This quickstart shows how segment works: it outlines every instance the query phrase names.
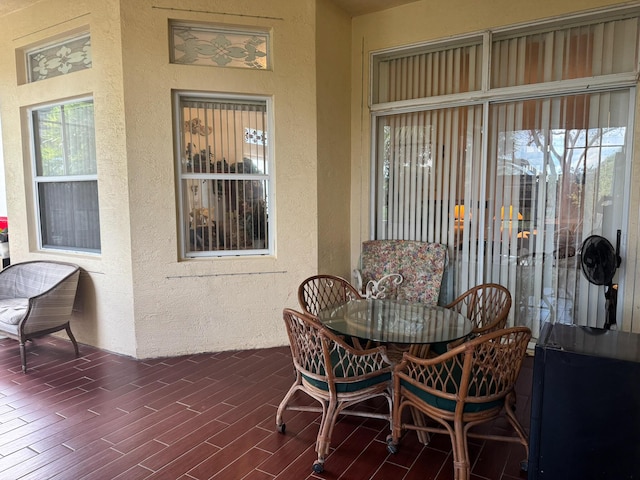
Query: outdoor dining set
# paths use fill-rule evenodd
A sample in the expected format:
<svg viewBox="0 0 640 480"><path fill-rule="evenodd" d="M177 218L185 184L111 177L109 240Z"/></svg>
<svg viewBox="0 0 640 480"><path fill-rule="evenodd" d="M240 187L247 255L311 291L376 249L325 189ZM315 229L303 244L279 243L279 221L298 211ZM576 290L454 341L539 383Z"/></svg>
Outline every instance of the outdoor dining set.
<svg viewBox="0 0 640 480"><path fill-rule="evenodd" d="M471 288L446 305L438 305L438 292L446 257L446 246L421 242L395 241L371 241L363 246L362 267L353 283L335 275L314 275L302 281L298 289L299 310L286 308L283 313L295 370L295 380L278 407L275 420L278 430L285 434L285 411L290 410L318 412L321 417L316 443L317 458L313 465L313 472L321 473L330 450L332 432L340 414L379 419L389 423L387 451L394 455L401 447L402 434L415 430L421 442L427 444L432 433L448 434L451 439L455 480L468 480L471 474L467 438L474 437L519 443L524 447L526 456L520 467L526 469L529 450L527 435L515 415L515 385L532 333L527 327L506 327L512 297L505 287L490 282ZM471 427L495 420L503 412L516 434L487 434L486 430L474 431ZM373 273L368 267L378 258L380 267ZM310 396L315 402L304 401L297 392ZM383 398L382 403L369 402L375 398ZM420 268L430 273L416 273Z"/></svg>

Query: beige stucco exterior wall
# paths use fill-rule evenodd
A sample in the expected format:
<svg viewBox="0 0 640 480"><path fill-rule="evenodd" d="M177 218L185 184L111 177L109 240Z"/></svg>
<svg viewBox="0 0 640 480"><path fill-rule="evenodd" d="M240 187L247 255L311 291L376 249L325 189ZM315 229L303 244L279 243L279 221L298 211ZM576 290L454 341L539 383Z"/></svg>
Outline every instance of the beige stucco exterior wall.
<svg viewBox="0 0 640 480"><path fill-rule="evenodd" d="M123 116L123 102L119 4L114 1L85 1L71 2L52 0L38 3L37 7L25 9L0 20L0 42L5 46L0 54L0 114L2 118L3 150L5 163L8 213L11 224L11 262L35 259L50 259L75 262L83 267L76 310L72 321L73 329L80 341L130 355L136 353L133 316L133 290L131 282L131 253L125 124ZM31 178L31 152L26 108L32 106L79 96L93 96L94 101L99 183L100 221L102 228L102 256L38 252L33 190ZM24 70L21 57L16 55L17 50L86 28L91 30L94 65L92 69L35 83L18 85L18 69Z"/></svg>
<svg viewBox="0 0 640 480"><path fill-rule="evenodd" d="M416 44L460 35L480 32L493 28L527 23L546 18L560 18L564 15L619 5L637 5L637 2L621 2L602 0L566 0L560 1L544 0L537 2L521 0L500 0L479 3L473 0L455 0L444 2L423 0L377 13L355 17L352 27L352 44L351 149L352 153L351 176L351 256L352 268L357 264L362 241L369 239L370 231L370 186L371 124L368 103L370 72L370 52L406 45ZM637 188L632 190L630 215L624 265L619 273L625 277L624 316L622 328L629 330L640 331L640 302L634 301L640 285L640 272L636 268L640 247L639 243L638 207L640 203L640 193ZM636 111L635 148L631 185L640 184L640 160L638 111Z"/></svg>
<svg viewBox="0 0 640 480"><path fill-rule="evenodd" d="M317 158L318 210L317 228L318 240L318 272L339 275L349 279L350 210L349 206L350 174L350 100L351 18L329 0L319 0L317 6L317 32L316 39L318 150Z"/></svg>
<svg viewBox="0 0 640 480"><path fill-rule="evenodd" d="M209 1L172 2L139 0L135 2L122 1L124 86L127 139L128 174L130 181L132 237L132 263L137 355L143 357L192 352L250 348L286 344L281 314L283 306L297 306L296 289L302 278L317 268L316 118L314 49L315 45L315 6L313 1L289 2L284 0L267 2ZM183 90L262 95L273 97L274 151L276 248L274 256L178 260L171 90ZM264 71L169 64L167 43L169 19L265 27L271 29L273 50L273 71Z"/></svg>
<svg viewBox="0 0 640 480"><path fill-rule="evenodd" d="M71 324L79 341L139 358L282 345L287 342L281 317L283 306L297 307L296 289L301 279L317 272L318 256L317 132L315 46L315 0L263 2L227 0L213 3L209 1L90 0L75 2L48 0L0 19L0 41L9 46L2 53L0 78L4 155L7 168L8 209L11 220L12 263L39 257L72 261L83 267L82 285L83 311L76 314ZM273 98L273 144L275 185L274 211L276 232L274 256L179 260L172 111L172 90L198 91L267 96ZM19 111L29 105L78 95L94 95L102 250L101 256L46 254L36 250L30 174L24 167L29 164L27 125ZM273 71L263 71L168 64L168 19L263 27L272 30ZM27 85L17 85L14 50L86 25L91 29L93 69Z"/></svg>

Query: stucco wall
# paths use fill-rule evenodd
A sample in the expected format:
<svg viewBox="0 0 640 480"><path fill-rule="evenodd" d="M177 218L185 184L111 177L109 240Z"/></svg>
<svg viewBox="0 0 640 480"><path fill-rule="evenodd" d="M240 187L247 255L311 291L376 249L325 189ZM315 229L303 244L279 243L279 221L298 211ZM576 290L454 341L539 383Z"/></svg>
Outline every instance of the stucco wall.
<svg viewBox="0 0 640 480"><path fill-rule="evenodd" d="M72 2L50 0L0 19L0 42L5 46L0 53L0 83L3 144L6 178L8 211L11 224L11 263L33 259L51 259L78 263L83 269L72 327L80 342L93 344L129 355L135 355L135 344L131 276L128 187L124 129L119 9L118 3L113 1L84 1ZM27 107L72 98L79 96L94 96L102 250L101 256L37 252L35 212L27 115ZM19 84L20 72L25 72L19 50L86 28L91 30L94 62L92 69L29 84Z"/></svg>
<svg viewBox="0 0 640 480"><path fill-rule="evenodd" d="M302 278L317 268L316 122L314 45L315 39L315 2L240 2L228 0L214 3L206 1L172 2L142 1L122 2L123 58L129 189L131 208L134 310L138 357L143 357L203 351L215 351L280 345L286 343L281 314L283 306L296 306L296 288ZM171 95L172 89L210 92L267 95L273 98L274 131L269 133L274 142L275 197L272 205L275 216L275 256L178 260ZM265 27L272 31L273 71L179 65L169 64L167 43L169 19Z"/></svg>
<svg viewBox="0 0 640 480"><path fill-rule="evenodd" d="M424 0L372 14L355 17L352 27L352 47L351 145L352 154L351 177L351 262L354 267L358 261L362 242L370 237L370 156L371 150L370 137L371 125L368 105L370 65L369 58L372 51L442 39L464 34L481 32L487 29L521 24L549 18L559 18L570 13L583 12L616 5L629 5L633 4L603 0L568 0L558 1L546 0L535 2L520 0L499 0L481 3L471 0L454 0L446 2ZM639 235L638 208L640 204L640 193L637 188L632 191L629 225L625 230L625 264L621 270L624 276L626 289L624 299L624 325L626 329L640 330L640 302L634 301L640 280L640 272L635 267L639 253ZM632 186L640 183L640 151L637 147L640 128L636 111L635 150L632 171ZM637 319L631 323L631 316Z"/></svg>
<svg viewBox="0 0 640 480"><path fill-rule="evenodd" d="M350 96L351 20L349 16L329 0L319 0L317 8L317 34L316 38L317 86L318 156L318 218L317 222L318 242L318 271L350 278L349 266L350 216L349 202L350 176Z"/></svg>
<svg viewBox="0 0 640 480"><path fill-rule="evenodd" d="M0 52L4 157L7 167L8 202L12 223L12 262L44 257L76 262L83 267L81 310L71 323L79 341L140 358L279 345L287 343L281 316L283 307L297 305L296 290L301 279L317 272L318 251L317 218L317 153L315 43L315 1L276 0L265 2L227 0L213 3L209 1L81 1L48 0L0 19L0 40L9 47ZM275 190L272 204L275 220L275 255L265 257L179 260L172 112L172 89L195 91L263 95L273 97L273 139ZM34 212L28 167L30 161L26 120L19 110L29 105L83 94L94 96L97 145L102 254L97 257L36 252ZM272 31L273 71L264 71L169 64L168 19L266 27ZM17 85L14 50L85 25L91 29L93 69L26 85Z"/></svg>

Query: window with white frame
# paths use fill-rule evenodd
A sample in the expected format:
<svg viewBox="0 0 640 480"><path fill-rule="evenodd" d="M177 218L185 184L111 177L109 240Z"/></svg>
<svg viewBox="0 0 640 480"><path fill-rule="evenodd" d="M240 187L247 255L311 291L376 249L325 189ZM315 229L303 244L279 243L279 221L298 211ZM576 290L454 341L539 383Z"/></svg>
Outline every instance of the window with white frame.
<svg viewBox="0 0 640 480"><path fill-rule="evenodd" d="M614 16L585 17L496 31L424 46L374 53L371 104L376 146L372 204L374 211L372 238L434 241L450 245L450 261L444 291L447 300L482 282L497 282L508 287L514 299L510 322L530 326L536 336L544 320L602 327L606 310L602 288L589 284L580 273L579 250L582 241L591 234L600 234L615 242L617 231L627 225L632 134L640 24L637 10L616 11ZM621 299L625 286L620 282L617 293Z"/></svg>
<svg viewBox="0 0 640 480"><path fill-rule="evenodd" d="M184 258L238 255L268 255L272 248L272 228L269 212L272 191L268 139L268 100L264 98L245 98L183 93L175 95L178 138L177 143L179 206L182 251Z"/></svg>
<svg viewBox="0 0 640 480"><path fill-rule="evenodd" d="M93 99L84 99L31 109L35 163L34 174L35 193L38 211L39 244L41 248L99 253L101 249L95 139Z"/></svg>

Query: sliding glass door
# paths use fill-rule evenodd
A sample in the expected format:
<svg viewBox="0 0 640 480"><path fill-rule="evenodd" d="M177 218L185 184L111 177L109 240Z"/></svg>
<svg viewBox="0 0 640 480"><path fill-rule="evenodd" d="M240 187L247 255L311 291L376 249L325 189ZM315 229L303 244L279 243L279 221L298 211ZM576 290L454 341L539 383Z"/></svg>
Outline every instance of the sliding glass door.
<svg viewBox="0 0 640 480"><path fill-rule="evenodd" d="M602 327L605 320L605 287L591 284L582 272L580 249L585 239L594 234L606 237L615 247L620 230L624 252L629 204L639 22L638 11L634 10L606 17L577 19L572 27L551 23L444 42L374 55L371 106L376 148L372 166L372 238L417 240L443 243L449 246L449 261L440 301L449 301L472 286L492 281L507 286L514 297L509 323L530 326L536 337L544 320ZM620 300L624 294L624 261L614 278Z"/></svg>
<svg viewBox="0 0 640 480"><path fill-rule="evenodd" d="M602 235L615 245L618 230L622 231L626 222L630 175L629 120L630 90L586 95L565 96L490 105L489 111L489 155L487 206L491 213L487 223L485 278L495 279L508 286L514 295L514 323L530 326L537 330L543 320L602 327L605 321L605 287L590 284L582 273L580 252L583 241L591 235ZM497 214L503 208L509 208L509 216Z"/></svg>

